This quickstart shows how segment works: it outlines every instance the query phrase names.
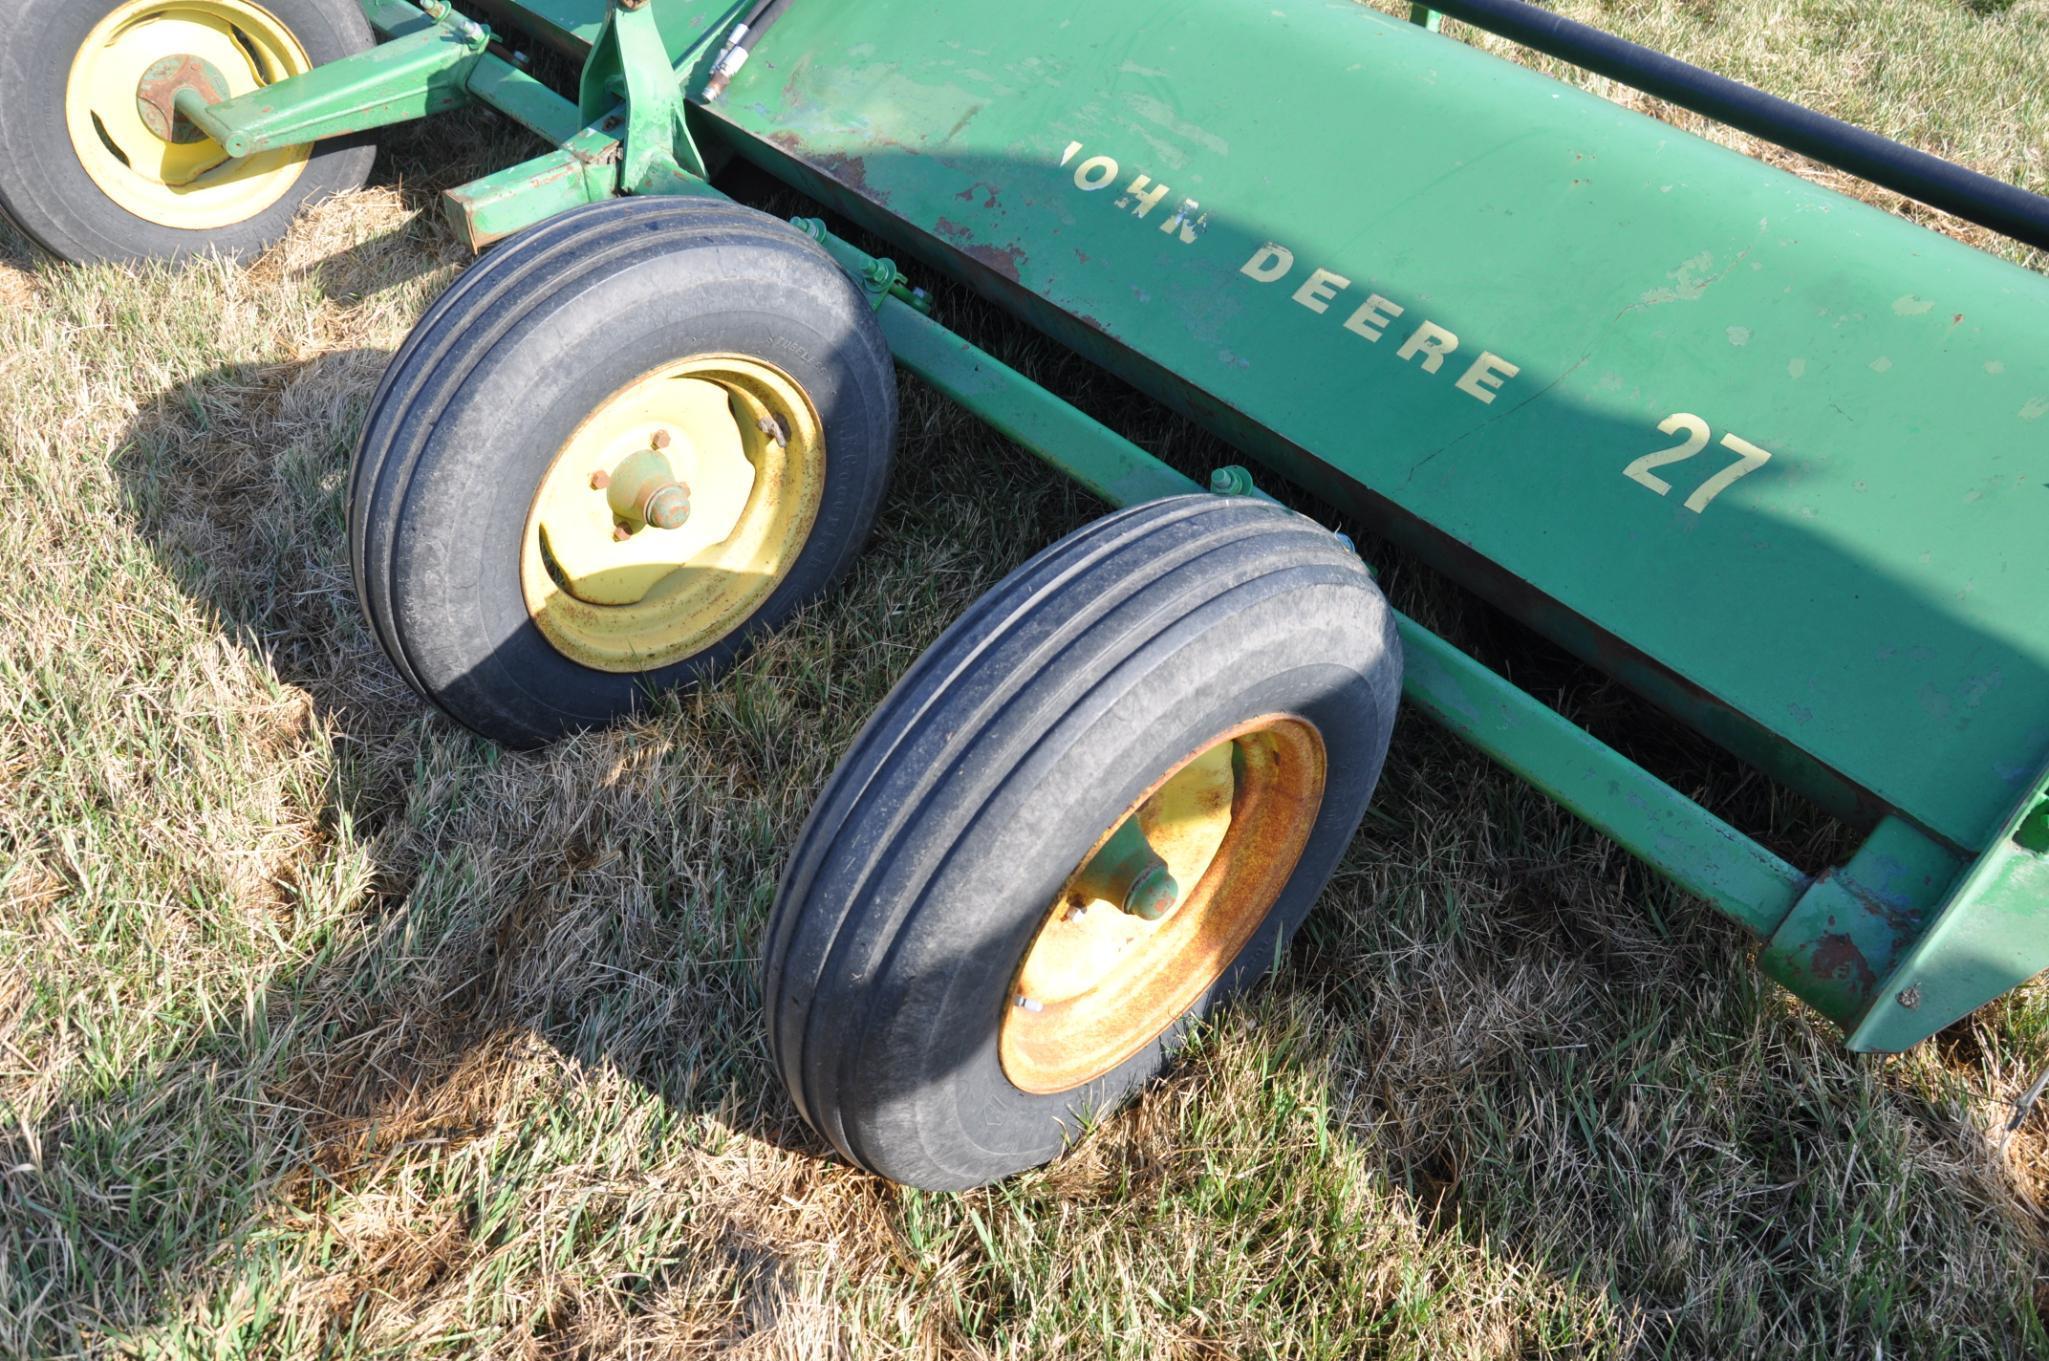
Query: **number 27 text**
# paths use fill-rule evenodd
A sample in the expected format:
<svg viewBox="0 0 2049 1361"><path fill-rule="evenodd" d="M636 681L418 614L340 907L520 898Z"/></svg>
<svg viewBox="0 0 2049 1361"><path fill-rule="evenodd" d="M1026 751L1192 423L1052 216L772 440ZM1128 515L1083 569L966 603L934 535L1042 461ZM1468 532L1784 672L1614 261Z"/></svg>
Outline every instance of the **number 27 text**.
<svg viewBox="0 0 2049 1361"><path fill-rule="evenodd" d="M1684 435L1681 443L1637 458L1622 470L1625 476L1662 496L1672 491L1671 485L1652 470L1688 460L1704 451L1712 436L1708 422L1691 413L1677 413L1660 422L1659 429L1667 435ZM1733 483L1767 463L1773 454L1730 432L1721 436L1720 445L1736 455L1736 460L1704 481L1683 503L1688 510L1700 513Z"/></svg>

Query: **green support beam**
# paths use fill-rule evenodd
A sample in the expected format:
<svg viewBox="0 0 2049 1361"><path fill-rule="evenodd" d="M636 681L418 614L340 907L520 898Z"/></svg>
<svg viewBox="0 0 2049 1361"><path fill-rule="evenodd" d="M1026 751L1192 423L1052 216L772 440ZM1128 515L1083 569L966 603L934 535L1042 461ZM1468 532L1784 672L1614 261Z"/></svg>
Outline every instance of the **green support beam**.
<svg viewBox="0 0 2049 1361"><path fill-rule="evenodd" d="M448 191L444 196L444 209L455 228L475 251L566 210L614 196L618 191L618 160L605 154L605 147L618 145L590 133L557 150Z"/></svg>
<svg viewBox="0 0 2049 1361"><path fill-rule="evenodd" d="M625 192L663 192L679 176L705 177L705 168L686 123L681 74L666 45L647 0L617 0L581 74L579 108L585 122L618 133L624 150L620 181ZM685 54L681 68L689 70L693 57Z"/></svg>
<svg viewBox="0 0 2049 1361"><path fill-rule="evenodd" d="M230 157L238 158L416 119L471 102L468 83L490 40L489 30L450 11L446 20L233 99L212 100L210 91L188 81L167 92L175 112L220 144Z"/></svg>
<svg viewBox="0 0 2049 1361"><path fill-rule="evenodd" d="M878 312L882 328L900 365L1111 505L1121 506L1199 490L1203 488L1052 393L961 338L899 299L885 297Z"/></svg>

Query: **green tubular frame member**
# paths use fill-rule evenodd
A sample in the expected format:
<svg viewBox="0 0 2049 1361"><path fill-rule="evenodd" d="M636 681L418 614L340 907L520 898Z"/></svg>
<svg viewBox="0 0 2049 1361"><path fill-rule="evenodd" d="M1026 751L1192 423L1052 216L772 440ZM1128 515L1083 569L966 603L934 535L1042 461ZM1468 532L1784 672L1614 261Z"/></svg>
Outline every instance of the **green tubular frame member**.
<svg viewBox="0 0 2049 1361"><path fill-rule="evenodd" d="M508 115L553 149L448 194L450 218L478 249L572 207L624 194L714 194L709 175L733 157L757 164L1203 423L1604 669L1777 779L1872 830L1849 863L1814 875L1789 863L1409 619L1406 699L1752 932L1765 970L1844 1028L1853 1050L1904 1050L2049 966L2049 568L2039 549L2049 405L2049 283L2034 275L1435 35L1440 10L1641 82L1913 193L2037 243L2042 201L1678 67L1649 62L1508 0L1417 7L1409 24L1336 0L1178 6L1180 41L1117 64L1161 16L1151 4L1075 5L1076 35L1056 43L1046 18L979 6L943 21L904 0L769 5L681 0L499 0L467 6L363 0L380 47L224 102L181 91L175 109L230 150L272 150L476 103ZM1197 489L1194 483L929 319L901 272L809 224L870 299L899 363L1114 506ZM1359 127L1392 105L1414 134L1373 148L1370 173L1301 145L1300 127ZM1231 91L1283 83L1296 93L1287 128ZM581 65L573 98L535 75L545 56Z"/></svg>

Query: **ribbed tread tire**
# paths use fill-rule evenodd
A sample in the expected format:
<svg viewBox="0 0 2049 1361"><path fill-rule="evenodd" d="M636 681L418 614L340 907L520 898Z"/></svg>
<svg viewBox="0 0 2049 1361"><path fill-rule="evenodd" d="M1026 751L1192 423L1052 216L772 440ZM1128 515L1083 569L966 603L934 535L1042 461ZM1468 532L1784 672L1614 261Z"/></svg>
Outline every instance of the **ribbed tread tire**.
<svg viewBox="0 0 2049 1361"><path fill-rule="evenodd" d="M429 308L387 368L371 402L347 487L351 566L359 600L376 638L408 683L457 721L511 747L536 746L571 730L608 723L665 688L708 680L736 660L752 638L832 587L864 544L887 484L895 437L896 391L890 352L864 299L824 250L790 225L725 200L706 197L619 199L563 213L487 254ZM553 650L519 604L516 544L481 565L457 561L466 524L482 518L496 535L523 520L540 477L574 424L621 384L668 360L714 352L752 353L791 373L818 405L827 443L824 504L790 575L736 633L691 658L633 677L577 666ZM444 575L472 564L488 620L476 621ZM496 512L471 511L463 490L505 500Z"/></svg>
<svg viewBox="0 0 2049 1361"><path fill-rule="evenodd" d="M1189 1015L1194 1017L1268 967L1316 897L1355 831L1379 776L1394 718L1402 668L1392 614L1356 556L1314 522L1268 502L1197 495L1149 503L1095 521L1038 555L982 597L911 668L861 731L818 800L784 875L764 951L765 1016L771 1053L801 1115L852 1162L892 1179L932 1190L973 1187L1051 1159L1089 1114L1114 1108L1158 1070L1186 1033L1187 1017L1106 1076L1073 1091L1042 1097L1021 1092L1002 1074L995 1041L1016 969L1067 876L1098 837L1167 768L1234 724L1272 712L1297 713L1316 724L1330 755L1325 795L1301 861L1260 929Z"/></svg>

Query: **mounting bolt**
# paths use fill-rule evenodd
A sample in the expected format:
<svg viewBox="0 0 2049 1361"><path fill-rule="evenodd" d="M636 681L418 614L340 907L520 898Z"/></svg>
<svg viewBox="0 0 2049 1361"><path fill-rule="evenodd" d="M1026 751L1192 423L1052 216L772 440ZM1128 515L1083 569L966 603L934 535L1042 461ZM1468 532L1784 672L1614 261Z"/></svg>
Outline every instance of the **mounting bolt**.
<svg viewBox="0 0 2049 1361"><path fill-rule="evenodd" d="M590 487L594 490L605 490L610 484L612 475L607 471L600 469L592 473L589 482Z"/></svg>
<svg viewBox="0 0 2049 1361"><path fill-rule="evenodd" d="M617 524L614 529L613 538L615 542L622 542L630 538L633 532L626 524Z"/></svg>
<svg viewBox="0 0 2049 1361"><path fill-rule="evenodd" d="M1897 1000L1902 1007L1909 1010L1917 1009L1922 999L1921 989L1918 984L1912 984L1898 994Z"/></svg>
<svg viewBox="0 0 2049 1361"><path fill-rule="evenodd" d="M651 447L657 450L664 450L671 446L673 439L669 432L664 429L658 429L653 435L651 441Z"/></svg>
<svg viewBox="0 0 2049 1361"><path fill-rule="evenodd" d="M1253 494L1254 484L1249 470L1237 465L1230 465L1213 470L1209 484L1211 492L1218 495L1243 496Z"/></svg>

